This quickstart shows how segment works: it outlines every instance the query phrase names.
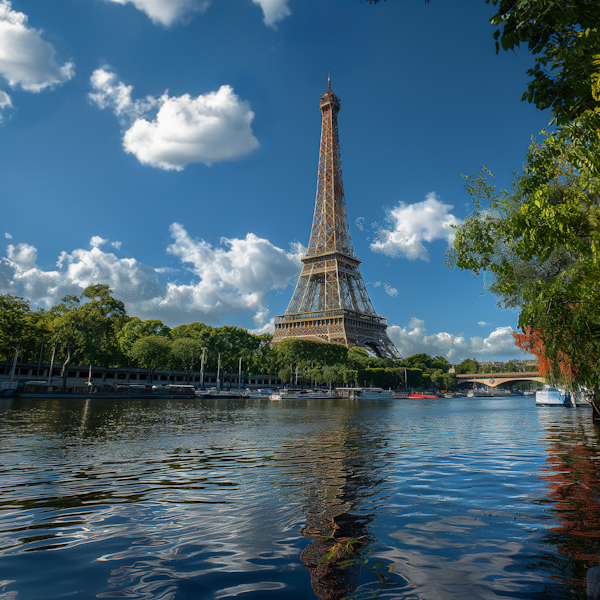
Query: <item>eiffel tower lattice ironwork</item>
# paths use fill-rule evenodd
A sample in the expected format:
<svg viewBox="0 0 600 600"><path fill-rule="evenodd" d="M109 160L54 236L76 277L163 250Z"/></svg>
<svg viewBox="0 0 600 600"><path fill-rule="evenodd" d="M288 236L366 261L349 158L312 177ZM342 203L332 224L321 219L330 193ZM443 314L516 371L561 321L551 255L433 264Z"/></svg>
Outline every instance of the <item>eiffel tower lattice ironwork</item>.
<svg viewBox="0 0 600 600"><path fill-rule="evenodd" d="M291 300L285 314L276 316L273 345L287 338L316 339L343 344L348 347L359 346L370 350L378 356L396 359L402 358L387 334L387 319L376 314L359 270L360 261L355 256L349 228L343 187L341 159L338 135L337 116L340 109L340 100L332 91L329 79L327 93L321 96L320 107L322 114L322 123L317 190L313 222L307 254L302 260L303 267Z"/></svg>

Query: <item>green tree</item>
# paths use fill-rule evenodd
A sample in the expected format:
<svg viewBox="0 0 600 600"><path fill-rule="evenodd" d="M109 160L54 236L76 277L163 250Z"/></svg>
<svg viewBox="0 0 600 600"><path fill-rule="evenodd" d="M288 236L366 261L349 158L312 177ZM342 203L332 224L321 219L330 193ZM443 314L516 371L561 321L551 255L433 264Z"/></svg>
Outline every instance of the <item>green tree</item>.
<svg viewBox="0 0 600 600"><path fill-rule="evenodd" d="M498 7L498 12L489 22L498 27L492 36L496 39L496 51L504 50L511 51L524 44L536 58L534 66L526 72L531 78L521 99L534 104L540 110L551 108L557 124L564 125L576 120L583 115L598 112L600 104L597 92L600 74L600 2L585 0L492 0L493 5Z"/></svg>
<svg viewBox="0 0 600 600"><path fill-rule="evenodd" d="M368 364L370 357L369 353L365 349L355 346L348 350L348 357L347 361L349 368L353 369L357 369L366 368Z"/></svg>
<svg viewBox="0 0 600 600"><path fill-rule="evenodd" d="M151 319L144 321L137 317L129 317L115 333L116 340L121 351L124 356L129 357L131 353L131 349L134 343L140 338L152 335L159 336L169 336L171 332L170 328L164 324L161 320Z"/></svg>
<svg viewBox="0 0 600 600"><path fill-rule="evenodd" d="M205 324L200 322L194 322L190 324L183 324L179 325L171 330L170 333L172 339L185 338L199 338L202 331L208 327Z"/></svg>
<svg viewBox="0 0 600 600"><path fill-rule="evenodd" d="M472 358L467 358L455 367L455 372L458 374L475 374L480 373L481 369L479 362Z"/></svg>
<svg viewBox="0 0 600 600"><path fill-rule="evenodd" d="M180 337L172 341L171 348L171 353L175 358L177 363L181 364L187 372L188 383L189 381L190 375L195 363L198 370L202 349L202 344L200 340L192 337Z"/></svg>
<svg viewBox="0 0 600 600"><path fill-rule="evenodd" d="M50 336L47 314L42 310L32 311L28 299L8 294L0 294L0 351L5 355L15 351L18 343L20 361L34 361L38 358L42 342L47 341Z"/></svg>
<svg viewBox="0 0 600 600"><path fill-rule="evenodd" d="M171 340L166 336L148 335L137 340L133 345L131 350L133 359L139 364L148 370L148 377L152 382L153 378L153 373L155 369L161 367L166 368L170 362L172 344Z"/></svg>

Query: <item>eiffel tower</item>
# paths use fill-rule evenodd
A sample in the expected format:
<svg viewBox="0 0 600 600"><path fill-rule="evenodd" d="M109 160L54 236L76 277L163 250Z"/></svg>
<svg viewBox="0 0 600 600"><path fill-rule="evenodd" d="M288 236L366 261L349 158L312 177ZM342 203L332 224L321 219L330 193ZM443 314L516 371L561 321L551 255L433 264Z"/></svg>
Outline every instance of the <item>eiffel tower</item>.
<svg viewBox="0 0 600 600"><path fill-rule="evenodd" d="M360 261L355 256L349 228L343 187L341 159L338 136L337 115L340 109L340 99L332 92L330 78L327 93L321 96L320 107L322 114L322 123L317 190L313 222L307 254L302 260L303 267L291 300L285 314L275 316L275 330L272 344L291 338L320 340L343 344L347 347L359 346L369 350L380 357L399 359L403 358L387 335L387 320L375 312L359 270Z"/></svg>

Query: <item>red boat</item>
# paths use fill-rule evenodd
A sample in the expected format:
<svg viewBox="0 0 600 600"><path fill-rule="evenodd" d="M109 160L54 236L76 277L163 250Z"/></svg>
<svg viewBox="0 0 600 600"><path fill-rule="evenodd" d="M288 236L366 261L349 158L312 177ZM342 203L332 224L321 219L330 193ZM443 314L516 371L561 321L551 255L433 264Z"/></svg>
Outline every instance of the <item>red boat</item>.
<svg viewBox="0 0 600 600"><path fill-rule="evenodd" d="M412 393L408 396L410 400L411 399L437 399L438 397L439 396L432 394L416 393Z"/></svg>

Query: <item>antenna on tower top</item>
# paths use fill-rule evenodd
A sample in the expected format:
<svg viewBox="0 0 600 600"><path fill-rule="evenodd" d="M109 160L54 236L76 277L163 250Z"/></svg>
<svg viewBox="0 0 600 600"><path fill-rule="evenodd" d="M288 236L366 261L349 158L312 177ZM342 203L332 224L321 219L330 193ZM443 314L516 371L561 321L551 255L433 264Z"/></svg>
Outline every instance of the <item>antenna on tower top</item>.
<svg viewBox="0 0 600 600"><path fill-rule="evenodd" d="M330 71L328 71L328 91L331 92L331 88L330 75Z"/></svg>

